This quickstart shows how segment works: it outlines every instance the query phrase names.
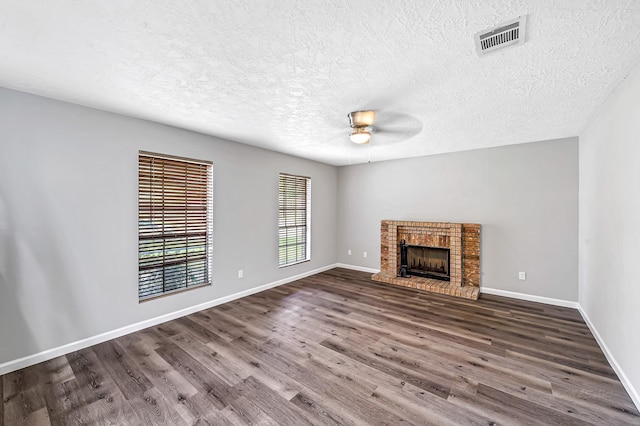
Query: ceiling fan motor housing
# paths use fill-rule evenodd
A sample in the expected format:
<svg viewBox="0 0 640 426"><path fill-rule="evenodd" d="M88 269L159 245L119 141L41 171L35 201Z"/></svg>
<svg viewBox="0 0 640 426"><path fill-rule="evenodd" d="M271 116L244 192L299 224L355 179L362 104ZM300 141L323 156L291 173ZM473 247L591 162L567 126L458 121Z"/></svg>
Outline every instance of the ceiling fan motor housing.
<svg viewBox="0 0 640 426"><path fill-rule="evenodd" d="M349 137L351 141L357 144L365 144L369 143L371 136L369 126L371 126L375 119L375 111L367 110L369 111L357 111L349 113L348 116L350 121L350 125L353 130Z"/></svg>
<svg viewBox="0 0 640 426"><path fill-rule="evenodd" d="M365 111L357 111L349 113L348 115L350 122L350 126L353 128L362 128L367 127L372 125L375 119L375 115L376 115L375 111L371 110L367 110Z"/></svg>

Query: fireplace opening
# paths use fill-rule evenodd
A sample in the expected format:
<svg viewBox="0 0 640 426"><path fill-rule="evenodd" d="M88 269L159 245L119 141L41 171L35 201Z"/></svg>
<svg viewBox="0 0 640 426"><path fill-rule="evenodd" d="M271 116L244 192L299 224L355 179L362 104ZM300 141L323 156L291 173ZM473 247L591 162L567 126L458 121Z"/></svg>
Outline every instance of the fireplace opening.
<svg viewBox="0 0 640 426"><path fill-rule="evenodd" d="M410 245L407 245L403 240L400 245L401 251L401 267L400 276L409 276L413 275L449 281L450 279L449 267L450 259L450 249L446 248Z"/></svg>

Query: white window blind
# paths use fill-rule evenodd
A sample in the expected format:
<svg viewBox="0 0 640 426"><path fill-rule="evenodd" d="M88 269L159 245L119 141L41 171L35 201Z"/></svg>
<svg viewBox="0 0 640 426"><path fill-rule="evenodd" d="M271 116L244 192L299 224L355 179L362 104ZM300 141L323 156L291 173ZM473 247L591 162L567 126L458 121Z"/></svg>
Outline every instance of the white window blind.
<svg viewBox="0 0 640 426"><path fill-rule="evenodd" d="M138 297L142 300L177 291L211 284L212 228L212 164L208 162L165 156L140 151L139 156L139 268Z"/></svg>
<svg viewBox="0 0 640 426"><path fill-rule="evenodd" d="M311 199L310 189L311 178L284 174L280 174L279 179L279 266L281 267L309 260L310 256L310 221Z"/></svg>

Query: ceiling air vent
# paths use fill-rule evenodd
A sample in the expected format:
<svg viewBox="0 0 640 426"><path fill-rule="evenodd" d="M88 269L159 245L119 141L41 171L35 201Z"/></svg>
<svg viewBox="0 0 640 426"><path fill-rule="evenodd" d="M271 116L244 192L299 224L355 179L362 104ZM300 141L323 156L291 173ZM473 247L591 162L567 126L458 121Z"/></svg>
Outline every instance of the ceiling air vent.
<svg viewBox="0 0 640 426"><path fill-rule="evenodd" d="M482 56L493 51L506 47L525 43L526 14L515 19L505 22L498 27L485 30L480 32L475 35L475 39L478 55Z"/></svg>

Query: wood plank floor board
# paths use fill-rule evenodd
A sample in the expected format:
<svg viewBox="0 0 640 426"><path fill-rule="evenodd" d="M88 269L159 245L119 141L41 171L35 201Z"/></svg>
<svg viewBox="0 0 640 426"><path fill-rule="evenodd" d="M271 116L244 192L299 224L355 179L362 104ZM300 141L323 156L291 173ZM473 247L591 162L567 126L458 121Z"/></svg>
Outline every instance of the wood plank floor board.
<svg viewBox="0 0 640 426"><path fill-rule="evenodd" d="M256 350L252 347L245 344L247 341L239 337L233 344L213 343L208 344L208 347L213 349L218 353L222 353L226 358L237 360L244 369L245 373L241 374L243 378L253 377L261 381L285 399L289 399L301 390L301 385L290 377L287 370L294 363L285 357L283 360L269 356L267 351L261 350Z"/></svg>
<svg viewBox="0 0 640 426"><path fill-rule="evenodd" d="M150 347L143 340L123 344L123 347L129 352L143 374L147 377L154 387L159 390L168 401L172 401L177 404L187 398L198 394L198 390L192 385L168 363Z"/></svg>
<svg viewBox="0 0 640 426"><path fill-rule="evenodd" d="M278 322L268 318L260 317L256 317L248 307L237 305L236 316L243 321L260 321L264 323L266 328L268 328L272 337L275 336L279 338L287 339L290 344L293 345L293 349L303 347L314 342L318 342L324 339L326 334L314 326L317 321L309 321L310 317L302 317L291 319L289 316L285 319L278 315Z"/></svg>
<svg viewBox="0 0 640 426"><path fill-rule="evenodd" d="M463 409L471 412L477 415L482 415L488 417L492 421L488 424L499 425L528 425L551 426L540 419L536 416L529 416L524 413L517 411L513 412L507 407L503 407L499 401L492 401L476 394L470 394L463 392L452 393L448 398L448 401L452 407L451 410Z"/></svg>
<svg viewBox="0 0 640 426"><path fill-rule="evenodd" d="M568 323L554 319L546 322L544 317L534 316L528 316L524 317L516 315L511 311L507 312L487 314L483 315L483 320L482 324L475 324L469 321L468 312L469 307L462 311L456 307L440 307L439 311L446 314L447 317L453 317L459 319L461 323L475 326L488 327L494 329L509 330L515 333L525 334L526 336L533 335L544 337L554 337L560 341L569 343L574 342L578 344L582 343L585 350L593 350L592 345L592 337L588 329L583 325L579 326L572 322ZM531 330L531 326L532 320L536 322L537 326L535 330Z"/></svg>
<svg viewBox="0 0 640 426"><path fill-rule="evenodd" d="M187 329L194 337L198 339L201 344L206 344L221 337L222 332L217 333L205 325L200 324L196 316L190 317L182 317L175 320L176 325L180 332L172 337L180 336ZM236 337L235 335L231 340Z"/></svg>
<svg viewBox="0 0 640 426"><path fill-rule="evenodd" d="M555 350L553 346L545 345L536 346L540 342L533 340L534 345L523 342L519 344L515 344L505 340L493 341L493 345L509 353L525 355L545 361L551 362L559 366L570 367L574 369L581 370L613 379L617 379L615 373L607 363L607 365L591 363L588 359L577 359L568 355L563 351Z"/></svg>
<svg viewBox="0 0 640 426"><path fill-rule="evenodd" d="M66 357L59 357L43 363L42 365L44 369L44 375L48 378L47 383L52 384L64 383L75 378L73 371Z"/></svg>
<svg viewBox="0 0 640 426"><path fill-rule="evenodd" d="M185 426L188 424L175 409L174 404L170 402L155 388L151 388L143 394L129 400L136 413L140 418L141 424L156 425L176 425Z"/></svg>
<svg viewBox="0 0 640 426"><path fill-rule="evenodd" d="M106 371L125 397L130 400L134 397L143 394L153 387L147 376L142 373L126 351L120 346L119 342L113 341L109 341L94 346L93 350L101 361Z"/></svg>
<svg viewBox="0 0 640 426"><path fill-rule="evenodd" d="M395 370L400 369L405 372L415 375L427 380L429 383L442 384L441 386L450 388L456 386L466 387L469 383L468 377L461 376L457 371L448 368L451 364L460 362L459 360L433 356L433 353L425 352L413 351L412 348L400 345L395 341L387 338L383 338L366 345L359 345L360 354L367 356L371 359L375 360ZM348 338L344 343L348 343L353 346ZM441 392L435 392L438 396Z"/></svg>
<svg viewBox="0 0 640 426"><path fill-rule="evenodd" d="M39 391L46 379L43 373L43 364L39 364L30 369L25 369L7 374L4 378L3 398L5 415L9 419L14 417L26 422L30 418L37 418L40 423L43 422L40 410L44 408L46 414L46 404L43 393Z"/></svg>
<svg viewBox="0 0 640 426"><path fill-rule="evenodd" d="M420 318L414 319L414 324L425 327L430 327L428 323L436 323L441 329L446 327L448 334L455 330L459 336L482 335L487 338L492 342L508 341L511 345L518 345L524 347L530 346L531 340L535 340L541 350L546 351L548 347L560 347L567 357L577 358L586 361L588 357L583 350L577 349L567 341L557 341L551 342L547 339L545 334L540 331L539 327L528 332L525 328L505 322L501 324L494 322L491 317L484 317L484 324L475 324L456 319L448 321L442 319L442 315L423 314ZM602 352L596 352L599 356Z"/></svg>
<svg viewBox="0 0 640 426"><path fill-rule="evenodd" d="M359 362L323 346L318 346L314 351L314 356L305 362L305 367L313 371L327 371L327 375L332 374L351 381L356 381L367 384L365 385L374 390L381 386L385 386L390 389L394 389L401 390L405 382L400 378L387 374L366 364Z"/></svg>
<svg viewBox="0 0 640 426"><path fill-rule="evenodd" d="M448 372L452 375L462 374L464 378L474 377L478 379L477 374L487 377L507 378L526 386L549 392L551 391L550 380L565 378L567 367L560 367L554 364L540 368L534 365L525 369L521 369L522 364L514 361L506 357L459 345L454 343L442 344L443 342L422 340L413 344L398 339L392 340L380 339L379 345L385 345L393 350L400 350L411 353L413 358L420 359L424 363L433 361L434 365L428 369L437 371ZM426 353L430 354L424 358L419 356ZM427 365L421 365L421 369Z"/></svg>
<svg viewBox="0 0 640 426"><path fill-rule="evenodd" d="M620 395L620 392L612 391L605 387L599 387L589 386L589 384L579 385L574 384L570 385L563 383L553 383L553 395L557 398L575 403L596 410L613 418L630 421L634 424L640 424L640 416L632 402Z"/></svg>
<svg viewBox="0 0 640 426"><path fill-rule="evenodd" d="M626 398L627 394L618 379L563 365L519 353L508 352L505 358L505 362L509 365L522 365L522 363L527 363L529 371L535 372L538 377L549 380L553 383L561 384L564 386L573 386L577 388L605 389L606 393L602 392L602 396L611 395L617 400L631 401ZM511 362L516 359L515 363Z"/></svg>
<svg viewBox="0 0 640 426"><path fill-rule="evenodd" d="M135 413L143 423L152 424L180 424L179 417L171 405L167 403L163 395L157 391L150 380L129 354L119 342L109 341L95 346L94 350L102 361L105 368L130 404Z"/></svg>
<svg viewBox="0 0 640 426"><path fill-rule="evenodd" d="M205 321L203 318L195 316L195 321L202 321L203 326L210 326L211 323L221 325L226 328L237 330L242 330L239 336L258 342L262 342L268 339L271 334L268 329L264 327L260 322L260 326L256 326L251 322L245 322L233 315L222 311L213 310L209 312L209 319Z"/></svg>
<svg viewBox="0 0 640 426"><path fill-rule="evenodd" d="M447 397L450 391L449 385L441 382L434 381L425 374L417 373L397 364L386 362L375 353L372 354L361 351L357 348L332 339L327 339L320 343L326 347L333 350L342 355L351 358L356 361L367 365L376 370L398 378L403 382L407 382L426 391L443 398Z"/></svg>
<svg viewBox="0 0 640 426"><path fill-rule="evenodd" d="M321 399L326 405L343 413L347 413L351 418L355 419L356 424L380 424L389 425L406 424L408 423L406 419L393 413L389 408L380 406L370 399L373 392L369 395L365 395L355 392L349 392L349 387L342 386L334 382L333 384L324 384L322 388L316 388ZM307 379L307 383L315 379L310 373L306 376L299 376L302 380Z"/></svg>
<svg viewBox="0 0 640 426"><path fill-rule="evenodd" d="M358 425L358 420L352 417L347 413L343 413L335 404L327 404L324 398L308 391L303 391L295 395L290 401L292 403L309 414L313 418L319 420L322 424L333 425Z"/></svg>
<svg viewBox="0 0 640 426"><path fill-rule="evenodd" d="M228 406L221 412L228 420L231 424L271 426L278 426L279 424L251 401L243 396L241 396Z"/></svg>
<svg viewBox="0 0 640 426"><path fill-rule="evenodd" d="M188 332L184 332L174 338L175 343L179 345L184 351L203 365L207 369L216 373L220 379L224 381L228 386L233 386L248 377L247 370L238 365L233 359L229 359L212 349L207 345L203 345L197 344L197 340Z"/></svg>
<svg viewBox="0 0 640 426"><path fill-rule="evenodd" d="M53 384L49 387L50 392L45 393L44 397L48 408L48 413L52 424L60 424L77 425L86 424L90 418L83 395L75 379L71 379L62 383Z"/></svg>
<svg viewBox="0 0 640 426"><path fill-rule="evenodd" d="M292 381L295 385L296 393L308 389L312 389L320 393L325 392L329 387L333 390L339 389L346 393L353 393L362 397L368 397L376 386L360 380L355 380L348 376L342 376L331 374L331 372L321 372L325 374L312 373L306 365L307 357L301 358L297 360L289 356L289 352L285 349L281 349L276 342L270 341L260 346L253 346L249 342L239 339L237 343L238 347L243 348L245 351L254 353L257 359L263 360L266 367L270 367Z"/></svg>
<svg viewBox="0 0 640 426"><path fill-rule="evenodd" d="M377 386L377 384L365 378L339 368L323 368L321 367L312 374L309 374L308 358L301 358L293 367L288 369L293 379L311 389L320 389L319 385L326 385L334 389L337 388L343 389L346 393L354 394L366 398L370 396ZM282 346L274 339L265 344L264 347L269 353L276 357L284 357L288 352L287 345ZM323 381L319 384L316 380L317 377L321 377Z"/></svg>
<svg viewBox="0 0 640 426"><path fill-rule="evenodd" d="M72 369L80 391L79 397L89 413L89 424L97 419L101 422L115 424L125 424L137 418L130 405L105 369L95 352L90 348L65 355Z"/></svg>
<svg viewBox="0 0 640 426"><path fill-rule="evenodd" d="M250 377L254 380L259 380L265 384L268 384L270 388L282 398L288 400L298 393L303 388L303 384L296 380L295 373L303 368L297 362L287 356L283 357L277 355L265 345L256 345L241 337L234 342L234 348L239 356L248 359L252 359L251 364L257 368Z"/></svg>
<svg viewBox="0 0 640 426"><path fill-rule="evenodd" d="M384 329L390 333L381 336L383 339L392 333L394 340L403 341L409 344L412 342L419 345L423 345L429 342L450 343L455 343L470 348L475 348L482 352L488 352L504 355L504 350L494 350L491 340L483 337L473 336L467 333L461 334L452 331L443 326L436 325L418 324L415 322L409 323L401 321L396 321L391 314L385 323ZM359 320L361 322L366 321L366 317ZM353 315L348 316L353 318Z"/></svg>
<svg viewBox="0 0 640 426"><path fill-rule="evenodd" d="M516 396L511 395L480 383L475 398L485 406L491 405L494 409L499 410L511 416L513 423L526 422L531 421L528 419L534 419L535 423L545 425L582 425L583 421L572 416L561 412L550 409L544 406Z"/></svg>
<svg viewBox="0 0 640 426"><path fill-rule="evenodd" d="M167 342L171 342L171 338L160 332L155 328L151 327L129 335L123 337L138 337L140 340L145 342L150 348L155 349L160 347Z"/></svg>
<svg viewBox="0 0 640 426"><path fill-rule="evenodd" d="M221 410L234 400L239 395L216 374L205 367L176 344L167 344L155 351L176 370L200 392L219 410Z"/></svg>
<svg viewBox="0 0 640 426"><path fill-rule="evenodd" d="M214 405L208 395L201 393L190 396L181 396L174 408L188 424L207 425L218 425L230 423L220 410Z"/></svg>
<svg viewBox="0 0 640 426"><path fill-rule="evenodd" d="M270 417L280 424L313 425L313 420L306 417L303 411L293 404L289 404L287 400L283 398L271 389L251 376L235 386L235 390L238 394L251 401Z"/></svg>
<svg viewBox="0 0 640 426"><path fill-rule="evenodd" d="M551 395L552 388L550 381L538 376L534 372L510 368L502 364L503 359L494 357L490 354L470 354L462 349L446 352L437 353L432 346L419 349L382 339L378 344L369 348L381 358L398 363L417 373L427 371L434 377L447 382L457 389L463 389L468 388L469 383L476 384L480 382L513 392L518 392L523 388L534 388Z"/></svg>
<svg viewBox="0 0 640 426"><path fill-rule="evenodd" d="M260 358L267 364L277 369L284 375L288 375L296 382L303 386L303 390L313 390L321 395L325 400L330 401L334 407L340 407L345 411L349 409L355 410L352 414L358 419L360 424L370 424L375 420L388 422L384 424L394 424L403 423L404 419L396 417L366 400L372 395L375 386L367 383L358 378L347 375L335 374L330 370L321 375L316 372L311 374L309 369L291 360L287 361L286 353L278 351L277 346L266 344L261 347L256 347L240 338L236 343L247 352L254 350L260 353Z"/></svg>
<svg viewBox="0 0 640 426"><path fill-rule="evenodd" d="M574 400L566 399L557 396L559 395L552 391L551 395L545 392L541 392L531 388L525 388L520 393L514 392L512 394L556 411L566 413L582 421L587 424L603 425L610 424L612 418L618 419L615 423L624 424L638 424L630 421L628 416L622 415L615 411L610 409L596 408L590 404L581 404Z"/></svg>
<svg viewBox="0 0 640 426"><path fill-rule="evenodd" d="M180 322L176 320L177 321L173 321L162 323L162 324L155 327L154 328L155 330L165 337L170 337L174 336L180 332L177 328L177 324Z"/></svg>
<svg viewBox="0 0 640 426"><path fill-rule="evenodd" d="M381 424L451 425L532 424L640 425L640 416L577 310L483 294L476 302L371 281L370 274L337 268L152 327L0 377L0 425L28 424L57 425L127 424L270 425L342 425Z"/></svg>
<svg viewBox="0 0 640 426"><path fill-rule="evenodd" d="M212 327L198 323L195 321L183 321L177 322L176 320L176 327L180 332L172 337L162 341L158 348L160 348L167 344L172 344L184 340L187 336L194 341L193 345L206 345L213 343L227 344L235 339L224 336L220 333L214 331ZM194 324L195 326L191 328L190 324Z"/></svg>
<svg viewBox="0 0 640 426"><path fill-rule="evenodd" d="M312 302L307 301L303 298L295 298L296 306L311 307L314 309L306 309L303 311L295 311L288 309L279 310L274 316L277 320L270 329L277 332L283 329L295 331L303 327L308 322L312 324L312 328L306 328L307 333L323 336L327 332L338 334L345 336L354 331L346 325L332 321L337 312L318 306L314 306ZM315 300L321 300L320 296ZM268 320L263 319L262 321L268 322ZM242 306L238 308L242 311Z"/></svg>
<svg viewBox="0 0 640 426"><path fill-rule="evenodd" d="M453 417L449 402L424 391L409 384L405 384L399 389L391 389L385 386L380 386L372 396L372 399L382 406L388 408L397 415L408 419L412 424L421 425L435 425L439 426L446 425L456 426L465 425L488 425L492 423L492 419L459 407ZM430 407L426 411L425 407Z"/></svg>

